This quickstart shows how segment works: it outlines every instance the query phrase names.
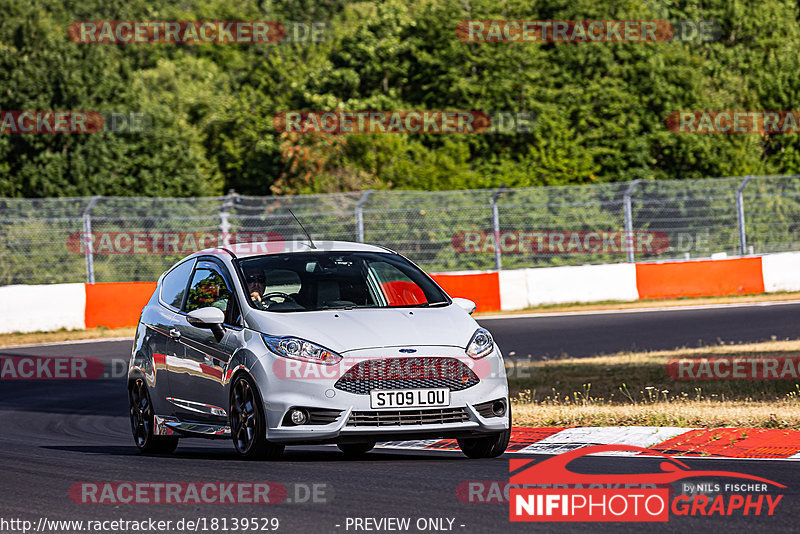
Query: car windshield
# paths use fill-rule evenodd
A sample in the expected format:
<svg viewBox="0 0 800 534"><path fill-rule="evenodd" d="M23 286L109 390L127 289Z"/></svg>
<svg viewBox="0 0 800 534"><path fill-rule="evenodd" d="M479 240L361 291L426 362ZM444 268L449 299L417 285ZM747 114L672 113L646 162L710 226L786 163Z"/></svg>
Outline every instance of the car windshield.
<svg viewBox="0 0 800 534"><path fill-rule="evenodd" d="M400 255L389 253L363 252L311 252L268 255L238 260L236 264L246 285L250 306L257 309L278 312L292 312L334 309L443 306L450 303L449 298L427 275Z"/></svg>

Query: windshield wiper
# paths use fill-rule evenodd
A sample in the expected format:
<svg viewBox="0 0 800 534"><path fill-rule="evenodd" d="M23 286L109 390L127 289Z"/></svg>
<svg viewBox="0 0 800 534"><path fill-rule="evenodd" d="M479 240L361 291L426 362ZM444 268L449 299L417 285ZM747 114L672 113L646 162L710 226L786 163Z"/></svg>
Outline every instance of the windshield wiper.
<svg viewBox="0 0 800 534"><path fill-rule="evenodd" d="M343 306L325 307L308 310L306 311L317 311L340 310L367 309L387 309L410 308L444 307L450 304L445 301L440 302L412 304L406 305L391 306L391 305L384 306L368 305L355 305Z"/></svg>
<svg viewBox="0 0 800 534"><path fill-rule="evenodd" d="M391 308L421 308L436 307L440 307L448 305L448 303L443 301L444 302L440 302L428 303L428 302L410 305L396 306L388 306Z"/></svg>

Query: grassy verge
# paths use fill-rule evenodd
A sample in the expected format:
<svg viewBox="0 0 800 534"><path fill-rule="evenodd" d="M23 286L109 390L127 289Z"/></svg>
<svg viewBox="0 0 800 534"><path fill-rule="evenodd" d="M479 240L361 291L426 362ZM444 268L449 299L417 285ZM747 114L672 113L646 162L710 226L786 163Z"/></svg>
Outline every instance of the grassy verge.
<svg viewBox="0 0 800 534"><path fill-rule="evenodd" d="M688 357L708 357L725 355L755 357L800 356L800 341L775 341L760 343L639 353L626 353L588 358L571 358L521 363L509 369L509 383L512 394L515 424L526 426L585 426L638 425L696 427L737 426L767 428L800 428L800 380L674 380L667 374L665 364L669 359Z"/></svg>
<svg viewBox="0 0 800 534"><path fill-rule="evenodd" d="M606 301L590 303L577 303L551 304L528 308L522 310L487 312L475 315L482 317L490 317L494 315L507 315L531 313L557 313L575 311L594 311L684 306L727 304L762 302L774 302L800 300L800 292L778 292L752 295L735 295L723 297L692 297L668 299L648 299L631 302L625 301Z"/></svg>
<svg viewBox="0 0 800 534"><path fill-rule="evenodd" d="M73 340L86 340L104 338L131 337L134 335L136 329L132 327L113 329L101 327L99 328L84 330L70 330L62 329L57 331L43 332L0 334L0 347L4 347L16 345L27 344L70 341Z"/></svg>

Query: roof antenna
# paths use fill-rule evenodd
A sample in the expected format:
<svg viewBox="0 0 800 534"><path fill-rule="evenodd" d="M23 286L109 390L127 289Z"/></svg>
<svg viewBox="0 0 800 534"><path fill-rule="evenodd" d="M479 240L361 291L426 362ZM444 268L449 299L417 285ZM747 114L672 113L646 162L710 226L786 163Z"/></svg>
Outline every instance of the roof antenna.
<svg viewBox="0 0 800 534"><path fill-rule="evenodd" d="M300 226L307 237L312 249L317 249L310 235L306 229L290 208L287 208L287 209L294 219L299 225Z"/></svg>

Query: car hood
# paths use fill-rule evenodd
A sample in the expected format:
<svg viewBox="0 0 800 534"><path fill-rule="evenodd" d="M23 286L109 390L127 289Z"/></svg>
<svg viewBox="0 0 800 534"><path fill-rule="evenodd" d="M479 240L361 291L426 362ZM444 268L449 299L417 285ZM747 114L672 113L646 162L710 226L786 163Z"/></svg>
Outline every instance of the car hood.
<svg viewBox="0 0 800 534"><path fill-rule="evenodd" d="M276 336L294 336L314 342L339 353L360 349L403 346L452 346L465 348L479 325L459 306L454 304L441 308L397 308L338 310L281 313L251 310L247 317L248 326L257 331Z"/></svg>

